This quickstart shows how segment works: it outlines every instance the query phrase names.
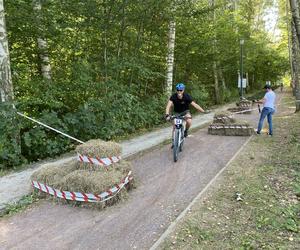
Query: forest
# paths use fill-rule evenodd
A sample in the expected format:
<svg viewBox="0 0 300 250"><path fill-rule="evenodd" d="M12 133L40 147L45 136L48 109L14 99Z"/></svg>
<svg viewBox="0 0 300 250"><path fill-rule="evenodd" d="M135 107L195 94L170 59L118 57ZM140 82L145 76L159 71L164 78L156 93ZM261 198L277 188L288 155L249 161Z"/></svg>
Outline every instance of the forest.
<svg viewBox="0 0 300 250"><path fill-rule="evenodd" d="M187 90L200 105L204 107L231 102L239 99L238 79L241 67L241 57L243 62L243 78L247 79L247 93L256 92L269 80L274 85L283 81L290 85L291 63L290 48L292 15L288 1L278 0L163 0L28 0L0 0L1 53L9 52L8 61L1 55L0 154L0 169L12 168L19 165L62 154L73 149L75 142L17 115L18 111L84 141L94 138L106 140L116 140L125 135L134 134L137 130L150 129L164 122L162 118L167 100L177 82L185 82ZM276 6L277 12L276 20L278 29L267 27L266 14Z"/></svg>

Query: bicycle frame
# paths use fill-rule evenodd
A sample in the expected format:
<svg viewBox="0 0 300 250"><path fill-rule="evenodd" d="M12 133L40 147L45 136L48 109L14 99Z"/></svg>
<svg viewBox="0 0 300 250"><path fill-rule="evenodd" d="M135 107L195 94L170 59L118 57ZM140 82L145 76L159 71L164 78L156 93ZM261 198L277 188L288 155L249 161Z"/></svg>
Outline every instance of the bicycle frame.
<svg viewBox="0 0 300 250"><path fill-rule="evenodd" d="M178 154L183 150L184 134L185 122L185 115L189 112L187 111L184 112L176 115L171 116L171 120L174 120L174 125L172 142L173 148L173 158L174 162L177 162L178 158Z"/></svg>

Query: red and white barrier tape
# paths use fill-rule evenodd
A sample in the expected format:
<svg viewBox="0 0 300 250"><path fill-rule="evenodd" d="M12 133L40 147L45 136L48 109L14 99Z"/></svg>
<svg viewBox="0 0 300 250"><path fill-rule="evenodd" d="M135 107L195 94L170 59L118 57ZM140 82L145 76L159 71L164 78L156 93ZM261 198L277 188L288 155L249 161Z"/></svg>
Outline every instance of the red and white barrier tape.
<svg viewBox="0 0 300 250"><path fill-rule="evenodd" d="M257 108L251 108L253 109L248 109L240 111L234 112L230 112L233 114L239 114L251 111L257 110ZM282 103L280 104L276 104L275 107L282 105L293 103L295 103L295 101L291 101L291 102ZM223 117L218 117L221 118L227 118L225 116Z"/></svg>
<svg viewBox="0 0 300 250"><path fill-rule="evenodd" d="M108 166L121 160L121 158L120 156L116 156L104 158L97 158L99 157L93 158L82 155L78 153L77 156L78 161L83 162L89 163L102 166Z"/></svg>
<svg viewBox="0 0 300 250"><path fill-rule="evenodd" d="M88 202L103 202L112 198L127 184L134 178L131 175L131 170L126 177L121 181L121 183L100 194L88 194L80 192L76 192L64 191L59 190L38 182L36 181L32 181L32 186L40 190L56 197L61 198L67 200L77 201Z"/></svg>

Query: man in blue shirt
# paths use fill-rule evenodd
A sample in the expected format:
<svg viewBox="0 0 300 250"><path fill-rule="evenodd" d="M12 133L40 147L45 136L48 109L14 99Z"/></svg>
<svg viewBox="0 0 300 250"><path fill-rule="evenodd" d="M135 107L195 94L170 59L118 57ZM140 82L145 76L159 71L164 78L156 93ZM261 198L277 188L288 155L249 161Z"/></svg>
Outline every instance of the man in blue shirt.
<svg viewBox="0 0 300 250"><path fill-rule="evenodd" d="M263 104L263 108L261 112L260 119L258 125L257 132L255 133L259 134L262 132L261 131L265 117L267 116L267 120L269 125L269 133L267 133L271 136L273 135L272 118L273 113L274 115L275 109L275 104L276 96L272 89L270 85L266 84L264 88L266 91L264 98L256 102Z"/></svg>

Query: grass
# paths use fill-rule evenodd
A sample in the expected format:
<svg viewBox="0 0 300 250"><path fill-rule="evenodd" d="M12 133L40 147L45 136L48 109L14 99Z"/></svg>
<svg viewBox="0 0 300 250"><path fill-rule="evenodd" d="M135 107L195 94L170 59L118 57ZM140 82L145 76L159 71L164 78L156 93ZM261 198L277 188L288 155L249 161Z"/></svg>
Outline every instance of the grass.
<svg viewBox="0 0 300 250"><path fill-rule="evenodd" d="M33 194L23 196L20 200L14 203L10 204L7 205L4 209L0 210L0 218L14 215L27 209L33 204L39 200L37 193L33 193Z"/></svg>
<svg viewBox="0 0 300 250"><path fill-rule="evenodd" d="M254 137L240 154L228 167L222 176L192 208L190 212L177 226L161 246L162 249L299 249L300 243L300 208L299 204L300 190L300 114L294 114L288 107L283 105L279 108L286 115L274 117L274 137L263 135ZM236 193L240 193L243 201L237 201ZM290 101L285 98L284 102Z"/></svg>

